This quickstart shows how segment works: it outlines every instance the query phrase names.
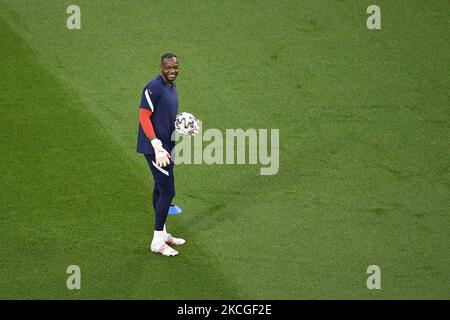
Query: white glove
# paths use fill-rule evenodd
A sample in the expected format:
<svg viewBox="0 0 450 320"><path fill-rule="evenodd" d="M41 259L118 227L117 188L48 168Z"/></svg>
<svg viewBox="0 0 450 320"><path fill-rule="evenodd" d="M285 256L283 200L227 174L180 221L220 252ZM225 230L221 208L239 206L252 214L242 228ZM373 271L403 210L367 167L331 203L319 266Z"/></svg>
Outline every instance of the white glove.
<svg viewBox="0 0 450 320"><path fill-rule="evenodd" d="M170 164L170 154L163 148L162 143L159 139L154 139L150 140L155 152L155 160L157 165L161 167L164 167Z"/></svg>

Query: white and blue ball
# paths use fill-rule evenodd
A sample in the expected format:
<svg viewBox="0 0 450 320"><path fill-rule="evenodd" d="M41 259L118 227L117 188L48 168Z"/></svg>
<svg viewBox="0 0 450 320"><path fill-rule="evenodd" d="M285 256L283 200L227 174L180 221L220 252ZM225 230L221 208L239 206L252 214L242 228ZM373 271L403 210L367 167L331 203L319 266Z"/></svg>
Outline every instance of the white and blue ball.
<svg viewBox="0 0 450 320"><path fill-rule="evenodd" d="M199 122L197 118L193 115L190 113L186 112L182 112L178 114L177 115L175 121L175 128L176 132L182 135L189 136L197 134L199 129Z"/></svg>

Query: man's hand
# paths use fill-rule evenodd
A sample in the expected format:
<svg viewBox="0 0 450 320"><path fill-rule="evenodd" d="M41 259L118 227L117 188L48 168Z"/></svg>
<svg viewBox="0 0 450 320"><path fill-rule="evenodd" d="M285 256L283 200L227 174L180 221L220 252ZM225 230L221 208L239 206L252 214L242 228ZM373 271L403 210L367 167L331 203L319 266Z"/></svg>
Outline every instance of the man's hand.
<svg viewBox="0 0 450 320"><path fill-rule="evenodd" d="M154 139L150 140L155 152L155 160L157 165L161 167L164 167L170 164L170 154L163 148L162 143L159 139Z"/></svg>

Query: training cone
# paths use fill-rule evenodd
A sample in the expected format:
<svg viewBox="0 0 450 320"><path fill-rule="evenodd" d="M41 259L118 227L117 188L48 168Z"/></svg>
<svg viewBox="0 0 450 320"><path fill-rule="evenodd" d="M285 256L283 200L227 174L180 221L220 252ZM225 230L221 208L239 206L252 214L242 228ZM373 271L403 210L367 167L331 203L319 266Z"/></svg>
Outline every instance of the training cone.
<svg viewBox="0 0 450 320"><path fill-rule="evenodd" d="M179 214L182 212L182 209L175 205L170 205L169 209L168 214L174 215Z"/></svg>

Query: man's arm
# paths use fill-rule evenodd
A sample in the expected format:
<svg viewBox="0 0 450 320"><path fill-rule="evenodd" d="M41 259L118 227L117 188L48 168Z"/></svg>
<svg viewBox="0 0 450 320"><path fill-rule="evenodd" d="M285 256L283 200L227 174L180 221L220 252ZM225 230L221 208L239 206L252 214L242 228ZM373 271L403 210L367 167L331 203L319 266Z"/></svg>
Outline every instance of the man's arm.
<svg viewBox="0 0 450 320"><path fill-rule="evenodd" d="M150 119L153 113L152 111L148 109L140 108L139 118L140 122L141 125L145 134L150 141L156 138L156 136L154 130L153 125Z"/></svg>
<svg viewBox="0 0 450 320"><path fill-rule="evenodd" d="M145 134L150 141L154 149L155 153L155 158L156 162L160 167L164 167L170 164L170 154L164 149L160 140L156 137L151 119L152 113L149 109L140 108L139 119L140 119L140 123L143 129Z"/></svg>

